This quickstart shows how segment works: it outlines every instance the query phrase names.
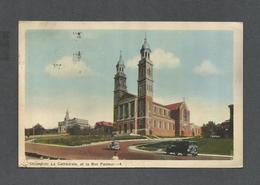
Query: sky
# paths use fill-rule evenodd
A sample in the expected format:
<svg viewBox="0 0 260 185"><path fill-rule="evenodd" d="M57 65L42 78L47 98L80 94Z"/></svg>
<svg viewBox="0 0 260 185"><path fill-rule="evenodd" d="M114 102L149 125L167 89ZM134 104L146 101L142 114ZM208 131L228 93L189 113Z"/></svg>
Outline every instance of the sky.
<svg viewBox="0 0 260 185"><path fill-rule="evenodd" d="M93 125L98 121L112 121L113 115L113 99L114 77L121 49L126 69L128 92L137 94L137 64L140 57L140 49L144 41L145 34L152 50L151 59L154 65L154 101L165 105L182 101L184 99L190 110L190 121L198 125L213 121L218 123L229 119L229 112L228 105L233 103L233 32L222 30L106 30L81 30L81 39L77 38L74 33L79 30L27 30L26 35L26 53L25 70L26 74L25 83L26 92L25 99L26 103L25 108L25 127L30 127L38 123L42 124L45 128L52 128L57 127L58 122L63 120L67 108L71 119L75 117L89 120L89 124ZM72 54L81 52L81 57L78 61Z"/></svg>

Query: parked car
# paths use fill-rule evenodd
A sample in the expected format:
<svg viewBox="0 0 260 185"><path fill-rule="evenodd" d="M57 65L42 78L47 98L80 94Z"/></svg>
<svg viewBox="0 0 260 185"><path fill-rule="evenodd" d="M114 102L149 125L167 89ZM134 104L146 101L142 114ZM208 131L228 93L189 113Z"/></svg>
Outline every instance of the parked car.
<svg viewBox="0 0 260 185"><path fill-rule="evenodd" d="M173 153L174 154L177 156L180 152L183 156L188 156L186 155L191 154L193 156L197 156L198 154L198 146L196 142L194 141L175 141L174 143L166 148L166 153L169 154Z"/></svg>
<svg viewBox="0 0 260 185"><path fill-rule="evenodd" d="M108 145L108 149L111 150L120 150L120 146L118 141L113 141Z"/></svg>

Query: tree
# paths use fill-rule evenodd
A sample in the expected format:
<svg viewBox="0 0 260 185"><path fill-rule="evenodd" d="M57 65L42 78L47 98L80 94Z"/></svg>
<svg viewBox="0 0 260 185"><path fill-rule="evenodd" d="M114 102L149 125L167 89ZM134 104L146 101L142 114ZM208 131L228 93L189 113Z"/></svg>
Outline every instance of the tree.
<svg viewBox="0 0 260 185"><path fill-rule="evenodd" d="M33 135L41 135L45 133L45 128L41 125L38 123L32 128L33 131Z"/></svg>
<svg viewBox="0 0 260 185"><path fill-rule="evenodd" d="M30 135L34 134L33 133L32 128L27 128L29 129L25 129L25 137L26 135L29 139Z"/></svg>
<svg viewBox="0 0 260 185"><path fill-rule="evenodd" d="M58 132L58 128L53 128L51 129L46 129L45 132L47 134L57 134Z"/></svg>
<svg viewBox="0 0 260 185"><path fill-rule="evenodd" d="M227 120L217 125L217 135L218 135L223 138L232 138L233 136L233 124L229 121L231 120Z"/></svg>
<svg viewBox="0 0 260 185"><path fill-rule="evenodd" d="M67 128L67 132L71 135L80 135L81 134L81 130L79 125L76 124L72 126Z"/></svg>
<svg viewBox="0 0 260 185"><path fill-rule="evenodd" d="M202 129L202 136L206 138L208 138L212 136L212 135L216 135L217 131L217 127L215 123L213 121L209 121L207 124L203 124Z"/></svg>
<svg viewBox="0 0 260 185"><path fill-rule="evenodd" d="M89 127L82 129L80 133L82 134L80 135L90 135L91 131L91 128Z"/></svg>

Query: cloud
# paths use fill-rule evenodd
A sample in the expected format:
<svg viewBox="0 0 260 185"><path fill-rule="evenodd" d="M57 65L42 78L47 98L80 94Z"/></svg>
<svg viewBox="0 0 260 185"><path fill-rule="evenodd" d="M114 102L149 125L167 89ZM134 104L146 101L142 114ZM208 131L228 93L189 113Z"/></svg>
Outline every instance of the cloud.
<svg viewBox="0 0 260 185"><path fill-rule="evenodd" d="M195 67L193 70L193 72L199 75L205 76L206 75L218 75L220 74L220 70L216 67L218 66L216 66L208 60L203 60L205 61L202 61L200 65Z"/></svg>
<svg viewBox="0 0 260 185"><path fill-rule="evenodd" d="M48 64L45 68L45 72L49 75L55 77L71 77L84 76L93 74L93 73L92 69L88 66L86 64L83 60L77 61L73 61L73 57L67 56L62 57L62 58L51 64Z"/></svg>
<svg viewBox="0 0 260 185"><path fill-rule="evenodd" d="M127 67L132 68L136 68L138 65L138 61L140 60L140 56L136 56L127 61Z"/></svg>
<svg viewBox="0 0 260 185"><path fill-rule="evenodd" d="M151 60L152 60L154 65L154 69L158 70L163 69L173 69L179 66L181 62L180 63L180 58L178 58L175 54L164 50L160 48L156 48L151 54ZM127 61L127 67L132 68L136 68L140 59L140 56L138 55Z"/></svg>

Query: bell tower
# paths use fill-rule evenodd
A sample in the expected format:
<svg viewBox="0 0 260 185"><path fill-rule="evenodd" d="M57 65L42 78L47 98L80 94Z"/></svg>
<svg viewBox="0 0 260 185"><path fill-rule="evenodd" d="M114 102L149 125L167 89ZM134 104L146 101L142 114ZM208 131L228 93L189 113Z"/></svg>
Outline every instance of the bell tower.
<svg viewBox="0 0 260 185"><path fill-rule="evenodd" d="M150 59L151 50L146 38L145 36L144 42L140 51L141 58L138 64L138 126L139 134L144 134L149 135L149 130L148 128L151 120L150 120L152 112L153 98L153 65L151 60Z"/></svg>
<svg viewBox="0 0 260 185"><path fill-rule="evenodd" d="M124 62L122 55L122 54L121 50L120 53L119 60L116 66L116 73L114 79L114 122L116 122L117 112L119 99L123 96L125 92L127 92L126 80L126 76L124 72L125 67Z"/></svg>

